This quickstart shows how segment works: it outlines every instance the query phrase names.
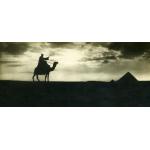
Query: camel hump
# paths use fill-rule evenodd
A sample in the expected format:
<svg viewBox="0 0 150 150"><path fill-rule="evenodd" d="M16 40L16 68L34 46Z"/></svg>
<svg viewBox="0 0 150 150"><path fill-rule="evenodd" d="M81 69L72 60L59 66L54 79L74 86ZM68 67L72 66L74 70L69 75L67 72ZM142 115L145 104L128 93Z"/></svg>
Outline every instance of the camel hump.
<svg viewBox="0 0 150 150"><path fill-rule="evenodd" d="M38 75L42 74L41 75L45 74L49 71L50 65L46 65L48 66L42 66L44 67L38 66L36 67L34 73L36 74L40 74Z"/></svg>

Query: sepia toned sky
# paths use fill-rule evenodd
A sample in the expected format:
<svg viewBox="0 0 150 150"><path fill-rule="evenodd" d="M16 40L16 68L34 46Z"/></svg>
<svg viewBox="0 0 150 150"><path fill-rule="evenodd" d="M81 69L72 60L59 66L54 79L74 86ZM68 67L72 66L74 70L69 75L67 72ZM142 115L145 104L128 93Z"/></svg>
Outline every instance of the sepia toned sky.
<svg viewBox="0 0 150 150"><path fill-rule="evenodd" d="M124 74L127 72L131 72L139 80L150 80L150 43L137 43L129 42L131 43L121 42L115 42L117 43L109 42L62 42L23 42L14 43L8 42L0 42L0 80L24 80L31 81L34 68L36 67L40 55L43 53L45 57L50 57L50 60L48 62L51 66L54 61L58 61L59 63L55 71L51 73L50 78L53 81L91 81L95 80L100 81L109 81L113 79L116 80L120 78ZM41 75L40 79L42 80L44 79Z"/></svg>

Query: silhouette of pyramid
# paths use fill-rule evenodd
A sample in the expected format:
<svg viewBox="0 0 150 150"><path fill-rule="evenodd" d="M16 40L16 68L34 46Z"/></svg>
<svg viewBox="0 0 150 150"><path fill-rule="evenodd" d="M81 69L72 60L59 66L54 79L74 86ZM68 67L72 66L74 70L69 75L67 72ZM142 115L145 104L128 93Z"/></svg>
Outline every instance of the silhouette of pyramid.
<svg viewBox="0 0 150 150"><path fill-rule="evenodd" d="M126 73L126 74L121 77L118 81L118 82L129 83L137 82L138 80L129 72Z"/></svg>

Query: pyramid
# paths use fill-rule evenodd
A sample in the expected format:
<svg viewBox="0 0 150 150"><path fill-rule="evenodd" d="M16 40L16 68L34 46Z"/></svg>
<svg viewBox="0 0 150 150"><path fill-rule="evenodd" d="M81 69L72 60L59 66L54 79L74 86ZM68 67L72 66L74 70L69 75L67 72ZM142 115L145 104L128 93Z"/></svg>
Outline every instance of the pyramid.
<svg viewBox="0 0 150 150"><path fill-rule="evenodd" d="M117 82L126 83L133 83L139 81L129 72L128 72L120 78Z"/></svg>

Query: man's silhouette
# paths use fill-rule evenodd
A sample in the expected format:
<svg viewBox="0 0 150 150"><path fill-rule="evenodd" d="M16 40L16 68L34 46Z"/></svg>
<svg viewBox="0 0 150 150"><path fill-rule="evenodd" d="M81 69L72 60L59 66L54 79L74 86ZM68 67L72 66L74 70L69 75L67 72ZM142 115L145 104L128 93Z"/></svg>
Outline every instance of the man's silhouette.
<svg viewBox="0 0 150 150"><path fill-rule="evenodd" d="M38 66L37 67L41 69L45 69L48 65L46 61L47 60L49 60L49 57L44 58L44 55L42 53L40 57L39 56Z"/></svg>

